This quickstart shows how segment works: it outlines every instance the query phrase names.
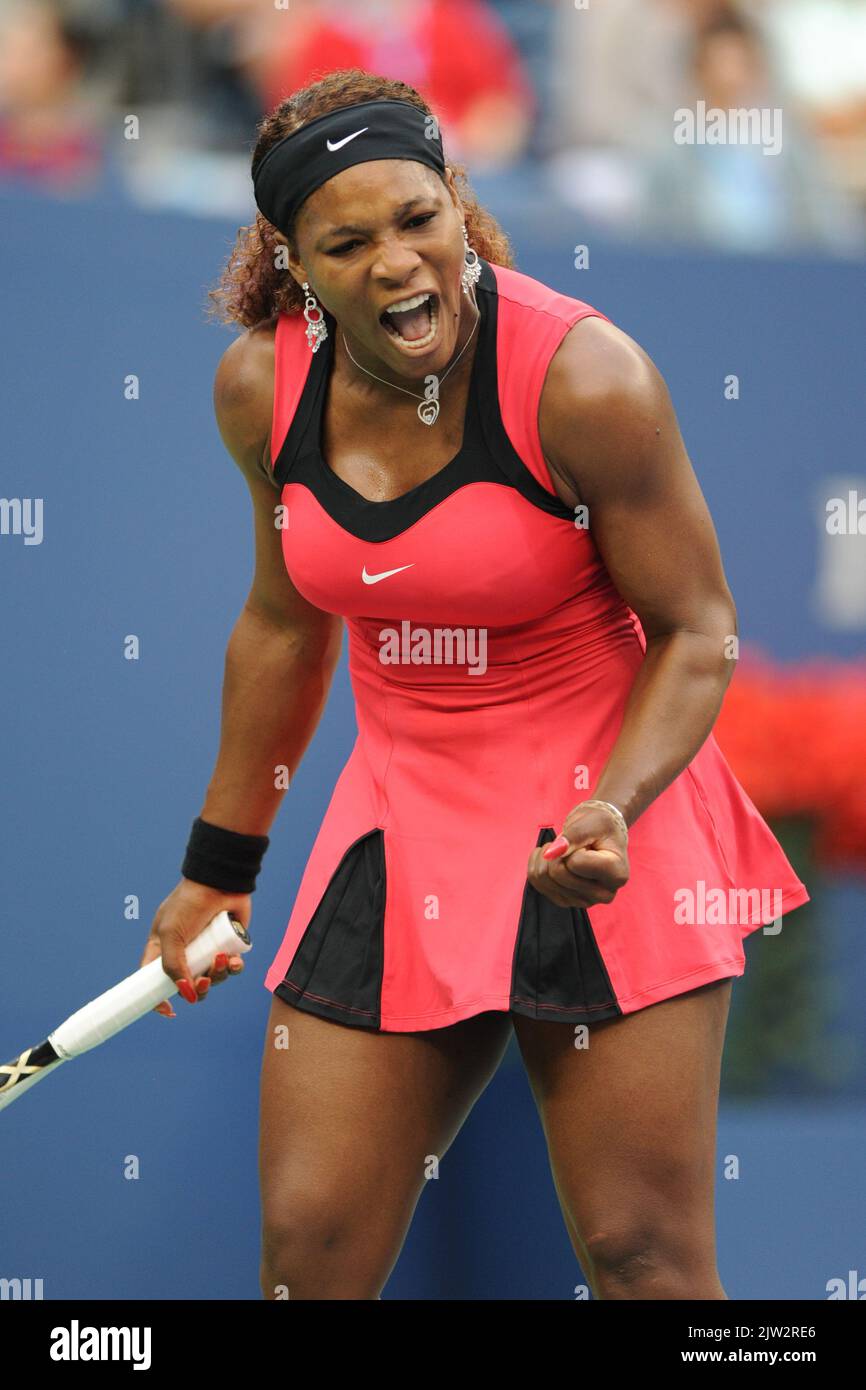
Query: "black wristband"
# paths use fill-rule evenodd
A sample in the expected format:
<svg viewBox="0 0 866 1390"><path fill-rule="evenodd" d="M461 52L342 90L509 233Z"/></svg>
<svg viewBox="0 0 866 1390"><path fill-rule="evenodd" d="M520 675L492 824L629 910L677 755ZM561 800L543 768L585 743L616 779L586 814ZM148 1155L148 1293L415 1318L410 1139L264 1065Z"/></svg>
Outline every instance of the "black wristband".
<svg viewBox="0 0 866 1390"><path fill-rule="evenodd" d="M184 877L228 893L252 893L269 840L268 836L242 834L212 824L197 817L193 823L181 871Z"/></svg>

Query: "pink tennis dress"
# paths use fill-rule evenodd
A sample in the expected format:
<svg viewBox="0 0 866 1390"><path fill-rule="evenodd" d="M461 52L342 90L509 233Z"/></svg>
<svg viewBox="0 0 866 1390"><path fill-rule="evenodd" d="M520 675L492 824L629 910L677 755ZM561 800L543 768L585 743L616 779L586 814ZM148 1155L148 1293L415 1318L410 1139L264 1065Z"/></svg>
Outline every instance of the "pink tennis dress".
<svg viewBox="0 0 866 1390"><path fill-rule="evenodd" d="M573 324L599 311L514 270L482 261L477 296L481 314L461 449L436 475L391 501L368 501L330 470L321 449L321 423L337 328L329 315L327 343L311 355L300 314L280 314L277 327L271 466L289 516L282 534L287 573L306 600L345 619L358 731L302 875L282 942L266 976L265 987L300 1009L349 1025L391 1032L435 1029L491 1009L575 1024L618 1016L745 969L743 937L808 900L809 894L710 735L690 764L629 829L630 879L610 903L583 910L558 907L527 883L531 849L554 839L574 804L588 797L617 737L629 692L645 654L645 638L638 618L615 589L588 531L556 494L542 456L536 418L549 360Z"/></svg>

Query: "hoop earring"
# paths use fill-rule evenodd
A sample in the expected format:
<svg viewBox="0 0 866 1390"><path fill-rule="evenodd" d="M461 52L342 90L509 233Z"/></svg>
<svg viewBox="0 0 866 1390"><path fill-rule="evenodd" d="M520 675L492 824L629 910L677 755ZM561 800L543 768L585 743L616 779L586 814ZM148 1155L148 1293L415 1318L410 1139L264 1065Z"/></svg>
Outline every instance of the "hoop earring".
<svg viewBox="0 0 866 1390"><path fill-rule="evenodd" d="M469 245L467 231L464 223L463 230L465 253L465 263L461 278L462 286L465 292L471 296L472 290L479 280L481 272L480 260L477 252Z"/></svg>
<svg viewBox="0 0 866 1390"><path fill-rule="evenodd" d="M322 308L314 294L310 289L309 282L305 281L302 286L306 296L304 308L304 317L307 323L306 334L309 347L314 354L329 335Z"/></svg>

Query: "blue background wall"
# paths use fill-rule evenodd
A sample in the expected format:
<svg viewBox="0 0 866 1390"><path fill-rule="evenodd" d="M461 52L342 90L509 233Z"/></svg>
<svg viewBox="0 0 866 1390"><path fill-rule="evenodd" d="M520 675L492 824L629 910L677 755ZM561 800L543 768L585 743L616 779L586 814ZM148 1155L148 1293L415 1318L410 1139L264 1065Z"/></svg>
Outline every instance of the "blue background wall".
<svg viewBox="0 0 866 1390"><path fill-rule="evenodd" d="M44 540L39 546L0 536L4 833L0 839L4 918L0 1055L7 1059L136 966L153 911L175 883L190 822L199 808L216 749L224 646L252 578L251 511L244 481L219 442L210 397L215 366L232 332L206 323L200 311L234 237L234 226L103 206L1 197L5 339L1 496L44 497ZM344 660L322 723L278 818L253 916L255 948L242 980L220 990L214 1003L169 1022L150 1016L0 1116L0 1162L7 1194L0 1240L0 1276L44 1278L46 1298L258 1298L257 1090L268 998L261 983L284 929L305 860L355 731ZM781 658L860 654L863 634L822 628L812 601L819 534L815 502L826 474L861 472L866 406L860 382L866 321L862 265L641 255L592 237L590 271L574 271L571 247L589 238L565 216L537 225L529 209L499 208L514 239L521 269L599 307L648 349L667 378L693 460L716 522L744 636ZM722 1098L718 1153L740 1155L740 1181L718 1181L719 1268L731 1298L824 1298L826 1281L863 1264L864 1023L863 884L823 878L810 883L827 952L844 962L840 1016L850 1064L813 1096L781 1093L750 1106ZM570 1298L581 1277L561 1224L530 1093L513 1046L424 1196L386 1297ZM723 377L740 375L741 400L724 401ZM123 400L126 374L140 376L141 400ZM138 634L141 660L123 660L123 639ZM122 902L140 895L141 921L125 921ZM140 1180L123 1179L124 1158L139 1156Z"/></svg>

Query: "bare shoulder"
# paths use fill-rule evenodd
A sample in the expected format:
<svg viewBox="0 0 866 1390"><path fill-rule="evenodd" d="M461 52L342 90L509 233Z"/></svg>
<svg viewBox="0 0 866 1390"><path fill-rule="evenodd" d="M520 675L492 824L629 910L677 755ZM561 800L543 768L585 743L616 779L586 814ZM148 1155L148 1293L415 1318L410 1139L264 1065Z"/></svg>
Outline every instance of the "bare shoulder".
<svg viewBox="0 0 866 1390"><path fill-rule="evenodd" d="M676 447L682 442L666 383L647 352L618 326L597 317L588 317L575 323L564 337L550 363L539 407L539 429L543 452L559 473L574 482L584 500L589 500L601 476L608 492L618 481L632 489L641 485L641 462L661 446Z"/></svg>
<svg viewBox="0 0 866 1390"><path fill-rule="evenodd" d="M273 411L275 316L242 333L224 351L216 369L213 391L214 411L220 433L228 451L245 473L251 469L257 472L267 471Z"/></svg>

